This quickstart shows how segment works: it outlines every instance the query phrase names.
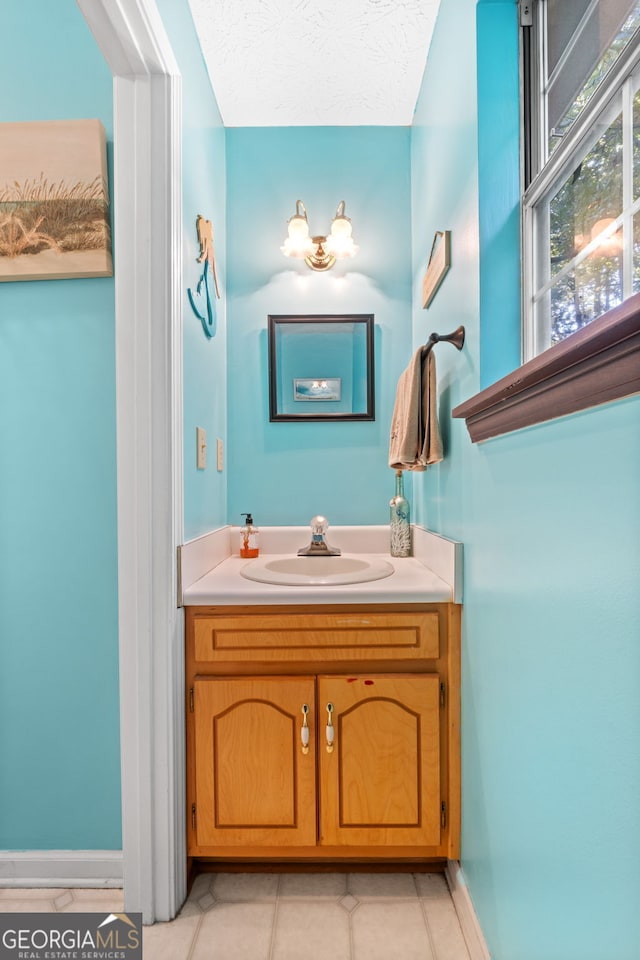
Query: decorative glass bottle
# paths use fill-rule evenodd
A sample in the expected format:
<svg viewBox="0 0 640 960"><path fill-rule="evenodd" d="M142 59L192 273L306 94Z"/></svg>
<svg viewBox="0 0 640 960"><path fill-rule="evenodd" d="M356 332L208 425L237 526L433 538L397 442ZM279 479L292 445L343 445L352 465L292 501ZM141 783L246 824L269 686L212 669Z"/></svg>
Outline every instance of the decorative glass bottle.
<svg viewBox="0 0 640 960"><path fill-rule="evenodd" d="M404 495L403 484L403 470L396 470L396 490L395 495L390 502L390 554L394 557L410 557L411 551L410 505Z"/></svg>

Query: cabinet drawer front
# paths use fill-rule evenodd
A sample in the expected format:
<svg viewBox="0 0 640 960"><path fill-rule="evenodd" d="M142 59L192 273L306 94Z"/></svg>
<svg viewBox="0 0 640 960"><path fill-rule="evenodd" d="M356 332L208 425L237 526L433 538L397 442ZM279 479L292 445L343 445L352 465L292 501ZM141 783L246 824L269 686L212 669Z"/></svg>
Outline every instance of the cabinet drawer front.
<svg viewBox="0 0 640 960"><path fill-rule="evenodd" d="M332 662L363 660L367 661L436 659L439 655L438 614L434 612L414 613L345 613L292 614L196 617L194 621L195 639L195 656L197 661L261 661L308 662L315 659Z"/></svg>

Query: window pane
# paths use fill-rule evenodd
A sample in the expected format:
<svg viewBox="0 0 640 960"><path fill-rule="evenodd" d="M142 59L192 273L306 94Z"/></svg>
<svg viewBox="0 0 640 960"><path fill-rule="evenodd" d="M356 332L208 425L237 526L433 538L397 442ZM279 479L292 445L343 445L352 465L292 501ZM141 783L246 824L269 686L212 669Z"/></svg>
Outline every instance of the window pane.
<svg viewBox="0 0 640 960"><path fill-rule="evenodd" d="M640 292L640 0L540 0L532 43L541 55L527 76L533 95L530 102L532 123L539 123L531 154L541 162L524 196L525 230L525 360L535 356L619 305L631 292ZM548 129L556 125L558 138L571 128L571 134L553 154L543 158ZM590 99L590 110L582 109Z"/></svg>
<svg viewBox="0 0 640 960"><path fill-rule="evenodd" d="M552 74L590 4L590 0L548 0L547 8L548 60L548 67L549 75Z"/></svg>
<svg viewBox="0 0 640 960"><path fill-rule="evenodd" d="M549 74L547 88L547 98L549 149L550 154L581 111L640 26L640 0L602 0L595 4L588 15L583 16L590 5L580 0L549 0L547 26L549 57Z"/></svg>
<svg viewBox="0 0 640 960"><path fill-rule="evenodd" d="M640 194L640 91L638 91L634 97L633 106L633 176L634 184L633 195L635 200Z"/></svg>
<svg viewBox="0 0 640 960"><path fill-rule="evenodd" d="M622 117L621 113L605 132L552 198L549 206L550 226L550 274L552 278L619 216L622 210Z"/></svg>
<svg viewBox="0 0 640 960"><path fill-rule="evenodd" d="M609 239L605 240L569 273L564 275L551 290L551 344L557 343L622 302L622 233L620 229Z"/></svg>

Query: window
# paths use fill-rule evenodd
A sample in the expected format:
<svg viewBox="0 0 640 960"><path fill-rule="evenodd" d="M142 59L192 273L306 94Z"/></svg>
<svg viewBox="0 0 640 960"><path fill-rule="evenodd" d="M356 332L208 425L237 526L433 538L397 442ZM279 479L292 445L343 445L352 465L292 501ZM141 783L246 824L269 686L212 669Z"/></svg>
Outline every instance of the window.
<svg viewBox="0 0 640 960"><path fill-rule="evenodd" d="M455 408L451 415L464 418L473 443L640 393L640 0L519 0L521 32L524 197L523 202L523 316L524 364ZM504 96L495 70L486 68L487 58L477 59L485 96ZM501 136L492 114L479 114L479 124ZM480 53L489 22L485 13L478 39ZM500 206L500 196L489 191L490 198ZM498 169L508 178L512 171L503 167ZM499 165L503 155L496 151L495 162ZM484 10L504 4L485 4ZM480 254L491 258L489 247Z"/></svg>
<svg viewBox="0 0 640 960"><path fill-rule="evenodd" d="M537 0L532 4L520 4L531 12L531 26L522 27L525 98L525 175L528 179L523 208L524 296L524 360L529 360L614 308L640 289L640 0Z"/></svg>

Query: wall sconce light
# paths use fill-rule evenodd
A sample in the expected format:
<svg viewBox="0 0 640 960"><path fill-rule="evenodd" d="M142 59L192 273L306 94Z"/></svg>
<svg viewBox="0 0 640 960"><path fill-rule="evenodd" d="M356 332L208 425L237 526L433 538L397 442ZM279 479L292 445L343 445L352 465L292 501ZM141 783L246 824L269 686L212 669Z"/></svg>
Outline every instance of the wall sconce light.
<svg viewBox="0 0 640 960"><path fill-rule="evenodd" d="M311 269L318 271L329 270L337 260L354 256L359 249L352 239L352 228L350 219L344 214L345 202L340 201L328 236L310 236L306 209L302 201L298 200L296 204L296 213L288 222L288 235L281 249L282 253L286 256L304 260Z"/></svg>

